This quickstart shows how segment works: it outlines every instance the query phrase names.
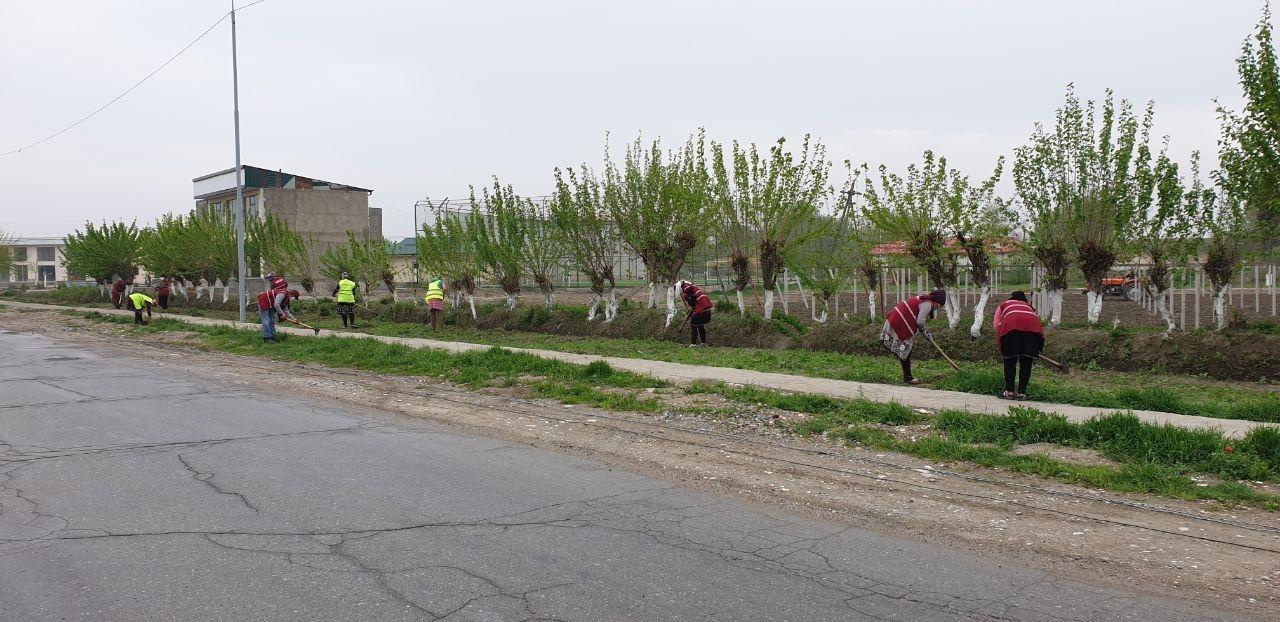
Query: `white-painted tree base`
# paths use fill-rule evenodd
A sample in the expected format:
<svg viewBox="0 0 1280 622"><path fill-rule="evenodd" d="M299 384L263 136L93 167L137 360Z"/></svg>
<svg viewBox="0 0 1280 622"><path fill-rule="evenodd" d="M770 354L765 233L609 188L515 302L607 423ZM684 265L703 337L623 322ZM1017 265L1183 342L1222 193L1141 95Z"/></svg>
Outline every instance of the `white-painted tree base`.
<svg viewBox="0 0 1280 622"><path fill-rule="evenodd" d="M769 289L765 289L764 308L764 319L771 319L774 305L774 291Z"/></svg>
<svg viewBox="0 0 1280 622"><path fill-rule="evenodd" d="M973 323L970 328L970 335L975 339L980 336L985 317L985 309L989 300L992 287L988 284L983 286L980 291L979 299L973 308L974 318Z"/></svg>

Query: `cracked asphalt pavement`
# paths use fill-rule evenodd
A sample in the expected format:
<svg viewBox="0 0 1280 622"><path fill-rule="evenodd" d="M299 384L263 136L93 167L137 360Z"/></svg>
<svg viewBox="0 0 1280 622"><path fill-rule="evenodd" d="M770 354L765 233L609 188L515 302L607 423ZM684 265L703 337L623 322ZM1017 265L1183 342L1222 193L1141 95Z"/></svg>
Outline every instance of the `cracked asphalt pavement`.
<svg viewBox="0 0 1280 622"><path fill-rule="evenodd" d="M962 551L879 535L722 498L575 457L502 441L464 435L419 420L235 386L164 367L155 361L106 357L41 336L0 332L0 620L770 620L1228 620L1226 614L1189 603L1075 581Z"/></svg>

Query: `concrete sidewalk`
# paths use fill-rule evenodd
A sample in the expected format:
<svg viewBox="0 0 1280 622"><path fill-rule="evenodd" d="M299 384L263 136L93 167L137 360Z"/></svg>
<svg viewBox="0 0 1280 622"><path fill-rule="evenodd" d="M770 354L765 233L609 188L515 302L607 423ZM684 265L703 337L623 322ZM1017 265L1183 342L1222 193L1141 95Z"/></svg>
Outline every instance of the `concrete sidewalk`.
<svg viewBox="0 0 1280 622"><path fill-rule="evenodd" d="M957 409L978 413L1006 415L1011 402L989 396L911 386L890 385L808 377L740 369L627 358L620 358L545 350L508 347L504 349L577 364L604 361L616 369L643 374L678 384L688 384L698 380L723 382L795 392L818 394L841 398L855 398L883 402L897 402L913 408L925 408L930 410ZM1144 421L1157 424L1169 424L1192 429L1217 429L1229 438L1241 438L1254 427L1274 425L1249 421L1211 418L1154 411L1127 410ZM381 336L353 332L322 330L320 334L370 339L413 347L438 349L453 352L466 352L490 349L490 345L416 338ZM1118 410L1032 401L1024 401L1016 404L1064 416L1069 420L1078 422ZM0 304L24 308L64 311L70 310L132 316L132 311L26 303L4 300ZM258 330L260 324L171 314L162 317L205 326L222 326ZM301 336L314 336L311 330L277 326L278 332Z"/></svg>

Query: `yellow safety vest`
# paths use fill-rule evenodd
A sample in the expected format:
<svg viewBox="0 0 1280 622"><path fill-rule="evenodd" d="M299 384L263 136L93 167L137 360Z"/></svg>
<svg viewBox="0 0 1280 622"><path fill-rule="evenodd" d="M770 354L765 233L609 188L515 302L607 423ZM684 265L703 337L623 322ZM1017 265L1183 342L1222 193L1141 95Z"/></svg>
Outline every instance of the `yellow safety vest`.
<svg viewBox="0 0 1280 622"><path fill-rule="evenodd" d="M424 300L428 303L433 300L444 300L443 284L441 280L437 279L430 282Z"/></svg>
<svg viewBox="0 0 1280 622"><path fill-rule="evenodd" d="M147 295L140 293L132 293L129 297L135 309L142 310L147 303L154 303L155 301Z"/></svg>
<svg viewBox="0 0 1280 622"><path fill-rule="evenodd" d="M336 302L343 303L352 303L356 302L354 292L356 287L356 283L348 279L343 279L338 282L338 292Z"/></svg>

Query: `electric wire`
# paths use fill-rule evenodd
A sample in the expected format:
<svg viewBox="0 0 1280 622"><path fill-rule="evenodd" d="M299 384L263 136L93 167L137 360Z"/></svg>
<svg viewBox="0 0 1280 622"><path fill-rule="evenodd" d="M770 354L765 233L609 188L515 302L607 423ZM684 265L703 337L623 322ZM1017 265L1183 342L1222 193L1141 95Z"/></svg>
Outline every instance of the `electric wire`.
<svg viewBox="0 0 1280 622"><path fill-rule="evenodd" d="M129 94L173 62L206 36L231 15L230 10L221 16L203 32L172 56L145 76L111 99L86 115L57 131L36 141L21 147L4 152L0 152L0 158L20 153L54 139L86 122ZM266 0L257 0L235 10L243 10Z"/></svg>

